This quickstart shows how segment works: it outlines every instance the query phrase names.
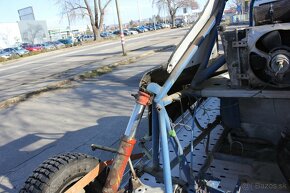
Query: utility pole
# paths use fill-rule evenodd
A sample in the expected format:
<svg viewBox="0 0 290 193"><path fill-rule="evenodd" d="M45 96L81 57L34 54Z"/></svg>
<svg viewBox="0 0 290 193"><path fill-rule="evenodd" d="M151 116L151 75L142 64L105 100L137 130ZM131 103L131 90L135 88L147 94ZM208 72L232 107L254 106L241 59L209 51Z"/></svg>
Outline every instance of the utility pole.
<svg viewBox="0 0 290 193"><path fill-rule="evenodd" d="M120 34L121 40L121 44L122 48L123 56L126 56L125 46L125 42L123 30L122 25L121 19L119 11L118 0L115 0L117 13L119 25Z"/></svg>

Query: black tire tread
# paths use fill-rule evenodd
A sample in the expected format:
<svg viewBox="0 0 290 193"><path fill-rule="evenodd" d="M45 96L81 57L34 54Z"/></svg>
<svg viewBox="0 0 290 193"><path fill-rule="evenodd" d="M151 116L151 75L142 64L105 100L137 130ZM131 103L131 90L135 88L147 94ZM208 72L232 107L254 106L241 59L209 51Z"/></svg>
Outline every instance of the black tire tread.
<svg viewBox="0 0 290 193"><path fill-rule="evenodd" d="M95 158L82 153L62 153L64 154L57 155L50 158L45 161L37 168L33 171L32 175L28 177L28 178L25 182L23 188L18 192L23 193L41 193L43 189L48 186L48 183L61 168L76 160L91 159L97 159Z"/></svg>

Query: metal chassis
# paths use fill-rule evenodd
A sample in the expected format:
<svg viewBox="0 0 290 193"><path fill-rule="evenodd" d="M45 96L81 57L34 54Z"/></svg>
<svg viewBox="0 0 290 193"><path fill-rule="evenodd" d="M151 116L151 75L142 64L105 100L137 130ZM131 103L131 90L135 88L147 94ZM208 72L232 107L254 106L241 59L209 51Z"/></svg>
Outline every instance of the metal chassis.
<svg viewBox="0 0 290 193"><path fill-rule="evenodd" d="M176 93L169 96L167 95L175 82L182 72L194 58L197 52L199 47L203 44L205 39L209 39L209 43L207 51L204 61L199 67L192 81L193 86L207 79L219 68L225 63L224 58L222 57L209 67L207 67L214 44L217 37L217 27L220 23L225 4L225 1L222 0L218 1L209 1L205 10L209 7L215 8L215 10L206 22L195 25L184 39L185 41L192 32L198 28L200 28L200 32L194 37L190 37L193 39L192 44L187 46L192 49L184 50L182 57L180 57L179 61L173 69L169 77L162 87L155 83L150 83L147 88L147 90L155 95L154 99L152 102L152 129L153 127L152 136L153 168L159 168L159 139L161 139L161 148L163 168L163 177L166 193L172 193L173 189L168 143L168 134L172 133L169 139L176 153L176 156L179 158L183 173L186 179L189 184L194 182L193 176L190 175L190 169L185 156L183 149L180 144L178 137L174 133L174 129L172 129L169 117L165 107L173 102L182 98L182 93ZM182 42L175 53L179 53L178 49L182 49L183 43ZM202 37L199 40L198 37Z"/></svg>
<svg viewBox="0 0 290 193"><path fill-rule="evenodd" d="M209 0L204 10L210 11L210 15L206 14L196 23L183 40L170 59L167 70L171 74L162 87L155 83L150 83L145 90L140 90L138 96L124 135L118 150L105 185L103 189L103 193L117 193L125 168L128 162L132 170L132 165L130 157L135 143L135 134L145 109L150 104L152 104L152 141L153 169L160 169L159 163L160 141L163 167L163 178L166 193L173 193L173 188L171 172L171 166L179 162L182 168L186 183L191 184L195 181L190 173L190 168L186 160L185 154L189 153L190 147L183 148L180 143L179 140L171 126L171 122L165 107L170 104L190 94L192 98L196 96L193 92L178 92L168 96L168 93L182 72L190 65L199 65L196 73L191 83L191 88L195 87L209 78L226 62L222 55L214 61L210 66L209 63L212 48L213 48L218 35L217 28L221 20L226 1L224 0ZM169 155L168 138L174 148L177 158L172 162L170 162ZM104 166L97 166L97 171L94 171L94 175L90 172L85 177L91 175L92 177L98 175ZM66 192L75 192L75 187L80 184L79 188L88 184L82 183L78 183ZM252 22L252 8L255 0L251 1L250 10L251 10L250 19ZM193 146L200 138L190 144ZM199 51L202 45L204 49L200 53ZM94 179L89 178L88 183Z"/></svg>
<svg viewBox="0 0 290 193"><path fill-rule="evenodd" d="M197 56L199 47L206 45L205 46L206 53L200 53L204 56L199 66L198 70L193 79L191 85L194 86L207 79L226 62L223 56L219 57L214 63L208 66L209 60L211 55L211 51L217 38L217 27L220 23L225 4L225 0L210 0L205 9L206 10L210 8L211 13L208 20L204 20L197 25L194 26L184 39L175 52L179 54L179 57L175 66L171 64L167 70L172 72L162 87L155 83L150 83L146 88L145 93L150 93L152 97L152 124L153 128L152 135L152 143L153 147L152 151L153 157L153 168L159 168L159 144L161 141L161 149L163 168L163 176L166 193L173 193L173 188L169 155L168 138L174 148L177 157L179 158L181 167L187 183L194 183L194 179L190 174L190 168L184 154L183 148L180 144L179 140L171 126L171 122L165 107L173 102L182 98L182 93L176 93L169 96L167 95L173 85L184 70ZM138 99L134 107L133 111L126 129L124 137L128 139L134 139L136 131L145 108L148 104L140 103ZM110 172L105 186L102 192L116 192L116 189L109 188L115 183L112 183L112 178L116 178L116 175L110 175L116 172ZM115 170L120 168L119 158L117 157L112 167ZM189 44L184 45L188 38L194 40ZM144 95L143 91L139 91L139 95ZM181 49L183 54L180 54L179 49ZM196 33L194 30L200 30ZM176 57L172 56L176 61Z"/></svg>

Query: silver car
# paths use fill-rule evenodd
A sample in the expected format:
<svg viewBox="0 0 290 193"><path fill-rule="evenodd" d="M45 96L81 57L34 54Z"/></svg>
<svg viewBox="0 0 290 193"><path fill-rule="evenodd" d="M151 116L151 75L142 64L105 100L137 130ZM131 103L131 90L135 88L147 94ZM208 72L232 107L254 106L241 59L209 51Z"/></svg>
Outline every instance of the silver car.
<svg viewBox="0 0 290 193"><path fill-rule="evenodd" d="M8 52L6 52L2 50L0 52L0 58L6 59L10 59L8 58L12 57L12 54Z"/></svg>
<svg viewBox="0 0 290 193"><path fill-rule="evenodd" d="M12 48L7 48L3 50L4 52L11 53L11 55L15 55L22 56L28 54L29 52L28 50L24 49L21 47L14 47Z"/></svg>

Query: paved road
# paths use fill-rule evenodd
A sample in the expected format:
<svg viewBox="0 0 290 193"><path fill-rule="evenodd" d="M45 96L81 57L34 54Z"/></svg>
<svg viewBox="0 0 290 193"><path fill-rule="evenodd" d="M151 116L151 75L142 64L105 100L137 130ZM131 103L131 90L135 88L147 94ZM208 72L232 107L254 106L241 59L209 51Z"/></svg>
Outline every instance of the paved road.
<svg viewBox="0 0 290 193"><path fill-rule="evenodd" d="M52 82L67 78L64 76L58 76L62 73L69 71L70 76L80 72L80 71L112 63L121 60L121 48L119 40L83 46L59 50L30 57L24 58L18 61L14 61L0 66L0 93L1 91L0 101L40 88ZM134 56L139 55L150 50L157 50L165 46L173 45L178 43L187 31L185 28L180 29L168 29L147 33L141 34L135 37L132 37L126 41L126 48L129 52L128 56Z"/></svg>
<svg viewBox="0 0 290 193"><path fill-rule="evenodd" d="M0 137L0 192L16 193L22 185L24 181L31 173L34 168L50 156L63 152L82 152L97 156L103 160L112 158L112 154L97 152L91 152L90 148L90 144L94 143L101 144L108 146L116 146L120 137L125 129L134 104L134 100L130 94L136 93L140 79L146 70L161 64L168 60L172 50L168 50L151 56L134 63L120 67L111 73L99 77L95 79L74 83L76 87L64 90L52 91L30 99L15 106L0 111L0 126L1 130ZM143 121L139 130L138 136L142 136L147 130L147 122Z"/></svg>

